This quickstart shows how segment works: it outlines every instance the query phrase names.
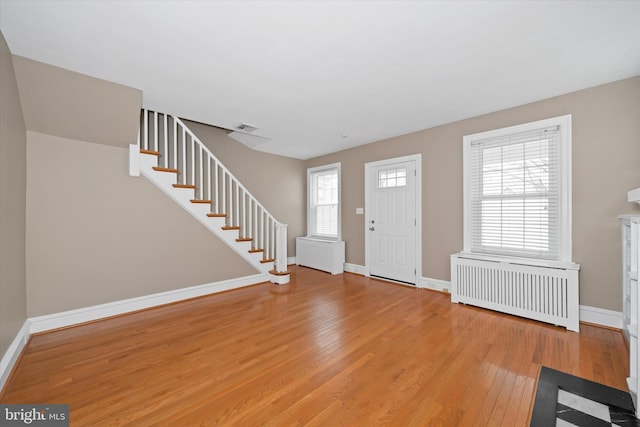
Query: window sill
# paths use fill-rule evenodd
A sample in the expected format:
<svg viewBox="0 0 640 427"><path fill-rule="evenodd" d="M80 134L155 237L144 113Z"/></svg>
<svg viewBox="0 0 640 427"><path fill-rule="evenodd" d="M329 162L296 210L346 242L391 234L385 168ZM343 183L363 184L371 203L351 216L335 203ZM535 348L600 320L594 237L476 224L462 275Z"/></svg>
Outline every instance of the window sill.
<svg viewBox="0 0 640 427"><path fill-rule="evenodd" d="M580 270L580 265L572 262L565 262L519 257L515 257L492 255L462 251L458 253L451 255L460 258L481 260L493 262L497 262L509 264L531 266L535 266L551 268L574 270Z"/></svg>
<svg viewBox="0 0 640 427"><path fill-rule="evenodd" d="M332 243L330 242L338 242L342 240L339 238L324 237L314 236L306 235L308 236L302 236L297 238L315 241Z"/></svg>

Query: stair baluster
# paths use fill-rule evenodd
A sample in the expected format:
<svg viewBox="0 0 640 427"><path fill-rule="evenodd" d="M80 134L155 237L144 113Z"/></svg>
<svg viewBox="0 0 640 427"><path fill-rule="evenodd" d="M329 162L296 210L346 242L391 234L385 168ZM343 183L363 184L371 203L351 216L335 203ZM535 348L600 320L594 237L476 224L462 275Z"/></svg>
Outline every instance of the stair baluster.
<svg viewBox="0 0 640 427"><path fill-rule="evenodd" d="M262 257L258 265L262 264L260 271L266 270L272 262L274 267L270 272L275 283L288 283L287 260L287 226L277 221L264 207L211 152L187 126L178 117L145 109L141 111L140 129L138 138L137 155L142 153L158 157L157 165L166 171L178 172L174 188L185 188L194 190L192 202L201 204L210 203L209 212L204 218L225 218L225 228L232 227L238 229L237 242L250 241L250 254L260 253Z"/></svg>

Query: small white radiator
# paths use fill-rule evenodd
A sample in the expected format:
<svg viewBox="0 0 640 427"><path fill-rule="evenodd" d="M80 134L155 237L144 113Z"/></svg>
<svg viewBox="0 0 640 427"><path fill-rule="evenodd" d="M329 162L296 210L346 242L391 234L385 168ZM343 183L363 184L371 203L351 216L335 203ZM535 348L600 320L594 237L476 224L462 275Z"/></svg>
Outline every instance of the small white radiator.
<svg viewBox="0 0 640 427"><path fill-rule="evenodd" d="M555 268L498 261L491 261L468 258L455 253L451 258L451 300L455 303L463 303L562 326L579 333L579 285L578 266L574 268Z"/></svg>
<svg viewBox="0 0 640 427"><path fill-rule="evenodd" d="M345 255L345 241L340 241L326 240L307 237L296 237L296 264L321 270L334 274L338 274L343 273L344 269Z"/></svg>

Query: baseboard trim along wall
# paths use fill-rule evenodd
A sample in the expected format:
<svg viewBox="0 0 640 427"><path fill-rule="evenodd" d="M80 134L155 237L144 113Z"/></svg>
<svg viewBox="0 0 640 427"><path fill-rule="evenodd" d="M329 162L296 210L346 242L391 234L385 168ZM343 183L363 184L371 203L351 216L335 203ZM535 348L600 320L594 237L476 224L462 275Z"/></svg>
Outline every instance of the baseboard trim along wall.
<svg viewBox="0 0 640 427"><path fill-rule="evenodd" d="M108 303L53 314L34 317L27 319L0 361L0 389L1 391L31 334L38 333L106 318L189 299L270 281L269 274L256 274L239 278L179 289Z"/></svg>
<svg viewBox="0 0 640 427"><path fill-rule="evenodd" d="M621 312L614 311L583 305L579 305L579 320L584 322L611 328L622 329L623 320L623 316ZM449 293L451 286L449 281L424 277L420 277L417 284L417 288L435 290ZM349 263L344 263L344 271L358 274L366 276L366 270L365 266Z"/></svg>
<svg viewBox="0 0 640 427"><path fill-rule="evenodd" d="M442 280L423 277L420 277L416 286L418 288L435 290L450 293L450 282ZM361 275L366 276L366 270L365 266L349 263L344 263L344 271Z"/></svg>
<svg viewBox="0 0 640 427"><path fill-rule="evenodd" d="M365 275L366 271L364 266L348 263L344 263L344 271L361 275Z"/></svg>
<svg viewBox="0 0 640 427"><path fill-rule="evenodd" d="M622 329L623 325L623 313L589 306L579 305L579 318L581 322L589 323L618 329Z"/></svg>
<svg viewBox="0 0 640 427"><path fill-rule="evenodd" d="M89 307L47 315L30 318L31 324L30 333L36 333L101 319L140 310L211 294L264 282L270 280L268 274L257 274L244 277L168 291Z"/></svg>
<svg viewBox="0 0 640 427"><path fill-rule="evenodd" d="M1 391L31 334L38 333L69 326L163 305L171 303L269 281L269 276L265 274L256 274L249 276L164 292L73 310L47 315L34 317L27 319L0 361L0 389ZM580 305L580 321L618 329L622 329L622 313L588 306ZM422 277L418 280L417 288L428 289L446 292L450 292L450 282L442 280ZM364 266L348 263L344 263L344 271L364 275L366 271Z"/></svg>
<svg viewBox="0 0 640 427"><path fill-rule="evenodd" d="M29 334L30 321L27 319L8 348L0 361L0 390L1 392L13 368L29 339L30 333Z"/></svg>
<svg viewBox="0 0 640 427"><path fill-rule="evenodd" d="M438 279L422 277L418 281L417 286L418 288L434 290L443 292L450 293L450 282Z"/></svg>

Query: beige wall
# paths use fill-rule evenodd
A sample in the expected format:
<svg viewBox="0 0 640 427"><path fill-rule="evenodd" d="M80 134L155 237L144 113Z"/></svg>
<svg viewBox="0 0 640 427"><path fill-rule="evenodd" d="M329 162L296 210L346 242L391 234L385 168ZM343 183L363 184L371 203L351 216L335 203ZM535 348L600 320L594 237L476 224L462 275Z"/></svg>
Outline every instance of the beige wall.
<svg viewBox="0 0 640 427"><path fill-rule="evenodd" d="M26 319L26 263L25 259L26 159L26 132L11 54L2 33L0 33L0 358L5 353Z"/></svg>
<svg viewBox="0 0 640 427"><path fill-rule="evenodd" d="M640 214L640 207L626 202L626 192L640 186L640 77L625 80L477 117L347 150L307 161L307 167L342 161L343 233L347 249L347 262L364 266L364 216L355 214L355 207L364 207L364 163L410 154L422 153L422 218L423 276L450 281L449 255L462 249L462 139L465 135L567 114L573 115L573 260L581 265L580 304L621 312L621 260L619 215L626 213Z"/></svg>
<svg viewBox="0 0 640 427"><path fill-rule="evenodd" d="M142 94L140 90L85 75L22 57L13 56L27 130L79 140L123 147L136 141L138 129L138 119L142 101Z"/></svg>
<svg viewBox="0 0 640 427"><path fill-rule="evenodd" d="M2 71L3 80L2 113L2 206L8 198L14 210L2 217L16 222L11 224L11 248L26 244L19 236L24 197L20 191L6 190L7 178L24 174L24 150L18 145L6 145L5 140L28 141L28 166L26 226L27 315L34 316L251 274L254 270L214 237L201 232L201 226L143 178L133 179L127 175L127 153L124 147L135 139L141 94L136 90L14 56L28 134L18 119L6 119L21 116L15 86L11 84L7 47L3 44ZM573 114L573 205L574 261L581 263L581 304L620 311L620 235L617 215L624 213L640 213L640 209L626 202L626 191L640 186L640 77L630 79L382 141L304 162L254 151L228 137L223 130L190 122L192 128L278 219L289 224L290 255L295 255L294 237L305 234L305 168L341 160L343 183L343 236L347 244L347 262L364 265L364 216L355 214L356 207L364 207L364 163L421 152L423 168L422 220L423 276L449 281L449 255L462 248L462 139L463 135L565 114ZM1 261L19 268L2 271L1 291L7 293L6 275L20 276L20 251L8 253L4 245ZM15 149L10 165L4 153ZM17 293L24 292L24 284L18 279ZM5 332L3 321L2 338L15 332ZM11 186L25 184L18 179Z"/></svg>
<svg viewBox="0 0 640 427"><path fill-rule="evenodd" d="M134 179L128 176L128 145L136 140L142 95L139 90L112 83L14 55L16 75L25 118L28 176L26 213L26 261L26 307L28 317L42 315L254 274L253 268L143 177Z"/></svg>
<svg viewBox="0 0 640 427"><path fill-rule="evenodd" d="M278 221L288 224L288 256L295 256L295 237L306 235L306 167L304 161L266 153L251 149L228 136L226 130L194 122L185 120L185 124L193 131L212 152L272 214Z"/></svg>
<svg viewBox="0 0 640 427"><path fill-rule="evenodd" d="M144 177L133 178L128 175L128 150L120 148L57 137L29 131L27 135L27 304L29 317L42 315L228 279L240 277L258 272Z"/></svg>

